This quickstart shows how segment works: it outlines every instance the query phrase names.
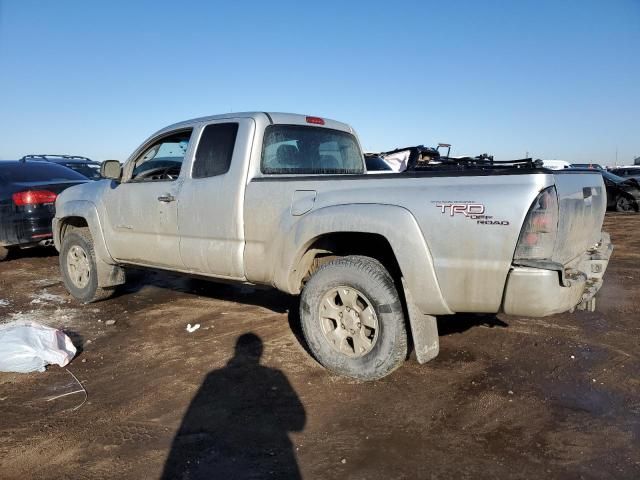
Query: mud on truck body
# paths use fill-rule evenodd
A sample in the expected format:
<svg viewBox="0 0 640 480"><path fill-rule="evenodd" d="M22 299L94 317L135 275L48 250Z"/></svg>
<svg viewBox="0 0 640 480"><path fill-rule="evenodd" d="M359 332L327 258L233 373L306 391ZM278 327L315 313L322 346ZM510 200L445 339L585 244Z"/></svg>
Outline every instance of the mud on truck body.
<svg viewBox="0 0 640 480"><path fill-rule="evenodd" d="M68 291L82 303L107 298L125 279L125 266L144 266L226 281L270 286L300 298L300 316L304 335L315 358L332 372L364 380L380 379L402 364L412 343L421 364L437 356L439 347L436 316L465 312L499 313L538 317L578 308L592 308L612 249L608 235L601 231L607 201L602 178L598 173L545 170L532 162L456 162L403 172L367 175L361 147L351 127L338 121L301 115L255 112L200 118L172 125L149 137L122 166L114 160L102 163L104 180L67 189L57 200L54 233L63 278Z"/></svg>

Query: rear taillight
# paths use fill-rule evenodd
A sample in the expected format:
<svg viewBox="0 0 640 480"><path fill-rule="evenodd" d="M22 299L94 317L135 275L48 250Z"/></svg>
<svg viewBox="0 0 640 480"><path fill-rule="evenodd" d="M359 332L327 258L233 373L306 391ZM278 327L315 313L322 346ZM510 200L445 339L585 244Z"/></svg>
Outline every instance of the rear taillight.
<svg viewBox="0 0 640 480"><path fill-rule="evenodd" d="M554 250L558 226L558 202L555 187L552 186L542 191L535 199L528 213L521 231L514 257L515 260L536 259L550 259Z"/></svg>
<svg viewBox="0 0 640 480"><path fill-rule="evenodd" d="M46 190L31 190L27 191L19 192L13 194L13 201L16 206L36 205L54 203L57 197L57 194Z"/></svg>

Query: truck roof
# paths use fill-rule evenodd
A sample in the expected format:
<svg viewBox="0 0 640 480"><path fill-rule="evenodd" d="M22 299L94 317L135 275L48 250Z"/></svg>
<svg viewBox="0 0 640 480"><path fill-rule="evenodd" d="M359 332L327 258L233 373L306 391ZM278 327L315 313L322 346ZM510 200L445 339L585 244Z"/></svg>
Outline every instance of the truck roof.
<svg viewBox="0 0 640 480"><path fill-rule="evenodd" d="M168 131L183 127L189 127L201 123L222 119L245 118L265 118L272 124L310 125L328 128L354 133L352 128L348 124L327 118L301 114L274 112L236 112L195 118L176 123L168 126L156 132L153 136L163 133L164 131ZM323 123L310 122L309 119L321 119Z"/></svg>

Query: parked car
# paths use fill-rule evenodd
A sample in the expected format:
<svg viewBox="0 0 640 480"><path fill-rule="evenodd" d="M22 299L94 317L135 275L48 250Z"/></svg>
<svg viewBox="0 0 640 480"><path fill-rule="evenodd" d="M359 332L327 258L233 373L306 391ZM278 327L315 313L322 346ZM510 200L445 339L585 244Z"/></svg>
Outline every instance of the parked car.
<svg viewBox="0 0 640 480"><path fill-rule="evenodd" d="M55 213L54 208L57 195L70 186L78 185L88 181L86 177L66 167L47 162L0 161L0 260L5 260L11 248L23 248L41 245L53 245L51 224Z"/></svg>
<svg viewBox="0 0 640 480"><path fill-rule="evenodd" d="M102 178L100 175L100 163L92 160L86 157L69 155L27 155L20 159L24 161L31 160L42 160L62 165L79 173L91 180L98 180Z"/></svg>
<svg viewBox="0 0 640 480"><path fill-rule="evenodd" d="M616 167L609 170L609 172L620 177L627 178L635 178L636 180L640 180L640 166L627 166L623 167Z"/></svg>
<svg viewBox="0 0 640 480"><path fill-rule="evenodd" d="M125 265L137 265L234 282L266 285L300 296L301 327L310 350L321 364L336 373L367 381L383 377L402 364L408 353L409 327L418 362L425 363L440 351L436 317L457 312L502 313L536 317L577 309L593 309L612 248L608 235L601 231L606 205L603 177L598 172L567 169L554 173L529 159L504 164L487 160L448 160L446 165L424 165L389 175L367 175L361 147L350 125L328 119L293 114L256 112L228 114L185 121L161 130L142 143L126 162L104 161L101 174L108 179L72 187L58 197L53 228L63 282L73 297L84 303L107 298L125 279Z"/></svg>
<svg viewBox="0 0 640 480"><path fill-rule="evenodd" d="M640 211L640 185L637 179L633 178L627 178L619 176L611 172L602 171L607 193L607 204L608 208L613 208L619 212L636 212Z"/></svg>

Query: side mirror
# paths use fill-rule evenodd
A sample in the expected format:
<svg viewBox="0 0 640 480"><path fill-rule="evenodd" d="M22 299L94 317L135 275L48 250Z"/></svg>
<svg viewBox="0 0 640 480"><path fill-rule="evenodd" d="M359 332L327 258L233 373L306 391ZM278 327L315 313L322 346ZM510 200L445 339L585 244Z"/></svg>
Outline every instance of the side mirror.
<svg viewBox="0 0 640 480"><path fill-rule="evenodd" d="M115 160L106 160L102 162L100 169L100 175L104 178L119 181L121 180L122 172L122 168L119 161Z"/></svg>

